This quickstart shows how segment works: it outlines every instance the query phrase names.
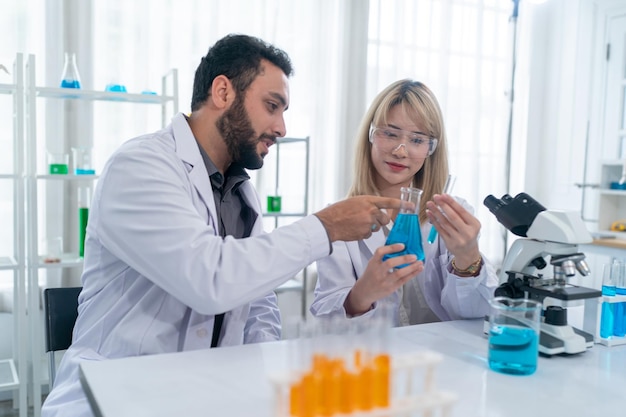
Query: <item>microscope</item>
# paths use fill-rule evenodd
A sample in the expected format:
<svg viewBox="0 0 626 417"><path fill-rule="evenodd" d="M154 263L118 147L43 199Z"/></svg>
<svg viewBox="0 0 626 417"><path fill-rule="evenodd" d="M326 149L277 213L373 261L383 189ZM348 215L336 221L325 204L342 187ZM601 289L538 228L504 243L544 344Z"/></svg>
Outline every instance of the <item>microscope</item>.
<svg viewBox="0 0 626 417"><path fill-rule="evenodd" d="M577 272L584 276L589 275L590 271L583 253L578 252L578 245L592 242L592 237L577 212L548 210L526 193L520 193L514 198L507 194L500 199L490 195L485 198L484 204L503 226L515 234L524 238L515 241L506 254L499 277L500 285L495 291L495 296L505 296L511 298L528 298L542 302L543 307L539 346L539 351L545 355L582 353L594 345L594 335L568 325L567 316L567 307L581 304L581 300L592 301L601 296L601 291L569 284L568 279L575 276ZM552 277L540 272L546 268L549 262L552 267Z"/></svg>

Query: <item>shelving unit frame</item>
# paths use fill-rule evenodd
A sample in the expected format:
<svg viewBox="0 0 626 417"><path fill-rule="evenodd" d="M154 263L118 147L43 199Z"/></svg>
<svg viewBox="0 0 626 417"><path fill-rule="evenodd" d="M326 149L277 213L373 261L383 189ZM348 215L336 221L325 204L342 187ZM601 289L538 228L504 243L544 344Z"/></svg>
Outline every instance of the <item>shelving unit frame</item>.
<svg viewBox="0 0 626 417"><path fill-rule="evenodd" d="M56 270L66 268L82 268L83 262L77 253L63 253L58 263L44 263L39 248L38 203L39 182L68 182L78 184L93 183L98 179L98 175L57 175L43 174L37 171L37 101L44 99L88 101L105 101L115 103L134 103L140 105L161 105L161 125L165 128L170 116L178 112L178 73L176 69L172 69L162 76L162 95L138 94L38 86L36 82L36 67L35 56L31 54L25 64L25 81L24 85L26 133L24 156L25 166L24 180L26 196L26 232L26 263L25 267L27 287L26 295L28 311L40 314L28 314L28 327L30 331L30 360L32 381L40 381L31 385L34 410L33 417L40 417L41 410L42 385L48 383L47 359L43 351L43 327L41 311L41 303L42 291L39 284L39 271L44 270Z"/></svg>

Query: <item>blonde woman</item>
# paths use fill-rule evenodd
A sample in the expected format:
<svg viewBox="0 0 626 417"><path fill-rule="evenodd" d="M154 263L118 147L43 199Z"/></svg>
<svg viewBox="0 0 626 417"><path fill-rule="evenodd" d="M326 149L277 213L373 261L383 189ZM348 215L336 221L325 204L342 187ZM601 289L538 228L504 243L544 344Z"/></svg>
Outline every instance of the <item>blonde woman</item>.
<svg viewBox="0 0 626 417"><path fill-rule="evenodd" d="M365 115L358 131L355 164L355 174L349 196L374 195L399 198L401 187L415 187L423 190L419 211L420 225L426 261L418 261L414 255L401 255L383 260L383 256L403 250L403 244L384 245L392 223L376 229L370 238L351 242L334 241L331 255L317 262L318 278L311 310L315 316L371 317L390 307L393 312L394 325L406 325L484 316L489 310L489 301L498 282L495 270L480 252L478 240L481 225L472 213L472 208L463 200L442 193L448 175L447 142L443 118L436 97L423 83L411 80L401 80L391 84L376 97ZM425 241L432 225L439 233L432 245ZM397 211L388 211L392 220L396 219Z"/></svg>

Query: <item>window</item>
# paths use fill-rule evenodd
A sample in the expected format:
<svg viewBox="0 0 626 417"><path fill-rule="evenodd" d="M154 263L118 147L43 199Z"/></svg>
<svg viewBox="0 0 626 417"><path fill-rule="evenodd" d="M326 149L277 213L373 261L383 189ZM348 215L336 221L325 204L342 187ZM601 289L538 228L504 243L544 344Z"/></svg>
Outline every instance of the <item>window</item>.
<svg viewBox="0 0 626 417"><path fill-rule="evenodd" d="M502 227L483 204L483 199L491 193L499 197L507 190L504 179L507 141L508 101L504 94L510 82L510 29L508 25L511 3L506 1L432 0L402 1L371 0L370 4L368 54L367 95L369 104L378 92L395 80L409 78L423 82L435 93L442 109L449 143L450 171L458 177L453 194L466 199L474 208L475 214L482 222L481 249L494 263L500 263L503 252Z"/></svg>

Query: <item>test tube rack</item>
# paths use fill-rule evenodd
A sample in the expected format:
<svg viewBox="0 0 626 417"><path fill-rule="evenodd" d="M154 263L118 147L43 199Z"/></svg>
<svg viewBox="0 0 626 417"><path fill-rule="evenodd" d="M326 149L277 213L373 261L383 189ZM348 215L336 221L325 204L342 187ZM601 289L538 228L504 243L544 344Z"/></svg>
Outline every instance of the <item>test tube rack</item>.
<svg viewBox="0 0 626 417"><path fill-rule="evenodd" d="M609 347L621 345L626 345L626 336L613 336L606 338L601 336L600 334L602 315L602 304L606 302L611 304L622 303L626 303L626 295L622 295L608 296L604 295L596 299L597 303L595 317L596 317L595 330L593 333L595 336L595 343L601 344Z"/></svg>
<svg viewBox="0 0 626 417"><path fill-rule="evenodd" d="M415 412L420 412L425 416L438 416L445 417L450 415L451 409L457 398L455 394L437 389L434 380L435 366L443 360L442 354L426 350L393 357L386 356L391 361L388 374L383 379L386 385L381 391L380 387L370 392L369 405L352 407L348 411L340 406L321 408L319 403L328 401L321 392L317 396L315 393L304 399L301 391L298 395L298 386L308 377L316 377L316 366L304 373L293 372L288 374L270 376L275 395L275 417L395 417L405 416ZM341 395L341 390L347 387L333 386L331 381L325 380L321 374L319 384L326 389L336 389L334 395ZM376 386L377 375L370 375L371 386ZM423 381L416 380L420 370L423 375ZM301 404L294 406L296 400L301 400ZM360 352L354 352L357 357ZM394 381L398 385L393 387Z"/></svg>

